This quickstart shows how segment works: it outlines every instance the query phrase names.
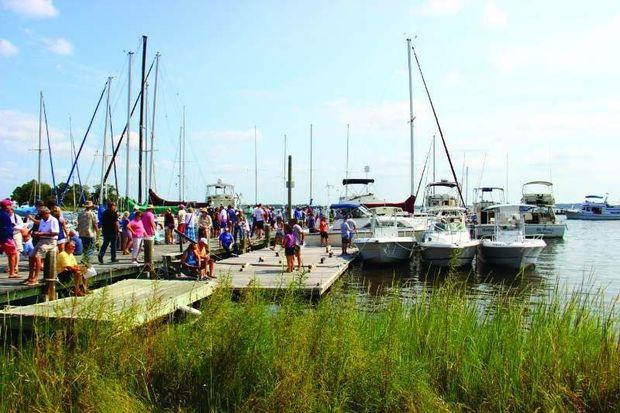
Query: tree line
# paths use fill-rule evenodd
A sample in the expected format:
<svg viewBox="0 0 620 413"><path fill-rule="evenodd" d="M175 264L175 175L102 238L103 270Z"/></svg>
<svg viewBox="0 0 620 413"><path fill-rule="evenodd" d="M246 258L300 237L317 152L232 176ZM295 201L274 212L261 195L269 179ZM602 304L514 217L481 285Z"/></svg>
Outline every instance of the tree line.
<svg viewBox="0 0 620 413"><path fill-rule="evenodd" d="M62 205L66 207L74 207L82 205L87 199L95 203L99 203L99 199L100 185L98 184L92 187L77 184L69 185L63 182L56 186L56 192L50 184L41 182L41 195L37 197L45 202L56 201L56 193L59 199L66 190ZM38 193L37 181L33 179L15 188L11 195L11 199L21 205L27 204L33 205L35 201L35 188ZM109 202L117 202L119 198L115 186L106 183L105 190L107 194L104 201Z"/></svg>

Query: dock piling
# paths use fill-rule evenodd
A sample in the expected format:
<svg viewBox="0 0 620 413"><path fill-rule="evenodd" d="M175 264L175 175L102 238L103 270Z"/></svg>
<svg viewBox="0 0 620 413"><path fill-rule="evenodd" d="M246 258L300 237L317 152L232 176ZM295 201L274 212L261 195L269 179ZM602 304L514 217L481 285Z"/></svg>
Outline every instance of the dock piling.
<svg viewBox="0 0 620 413"><path fill-rule="evenodd" d="M57 256L57 252L56 248L53 248L47 252L45 256L44 263L43 271L45 286L45 301L57 300L56 285L57 277L56 268Z"/></svg>

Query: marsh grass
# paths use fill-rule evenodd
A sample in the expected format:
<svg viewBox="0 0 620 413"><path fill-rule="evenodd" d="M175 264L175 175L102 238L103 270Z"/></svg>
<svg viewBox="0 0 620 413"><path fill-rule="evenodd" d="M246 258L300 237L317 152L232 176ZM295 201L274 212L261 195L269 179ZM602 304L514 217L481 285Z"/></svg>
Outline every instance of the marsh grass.
<svg viewBox="0 0 620 413"><path fill-rule="evenodd" d="M123 317L113 322L77 322L60 330L41 324L30 337L10 341L6 336L0 361L0 408L5 411L309 411L559 411L618 411L620 407L620 348L617 310L603 301L603 294L564 293L557 289L535 303L498 293L483 305L468 296L464 284L450 279L407 300L394 296L374 307L336 289L318 303L309 302L294 287L281 297L277 307L259 290L249 290L233 301L231 291L224 286L202 304L200 318L175 323L157 322L131 330L123 327Z"/></svg>

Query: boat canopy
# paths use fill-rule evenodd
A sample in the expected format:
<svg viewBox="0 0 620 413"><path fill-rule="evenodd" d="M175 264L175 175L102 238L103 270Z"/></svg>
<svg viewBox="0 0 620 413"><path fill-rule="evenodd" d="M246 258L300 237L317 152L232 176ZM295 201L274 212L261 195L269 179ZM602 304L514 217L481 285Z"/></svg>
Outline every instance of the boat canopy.
<svg viewBox="0 0 620 413"><path fill-rule="evenodd" d="M512 209L514 210L518 209L521 211L525 211L536 207L535 205L521 204L496 204L485 208L484 211L497 210L508 210Z"/></svg>
<svg viewBox="0 0 620 413"><path fill-rule="evenodd" d="M458 184L454 182L450 182L446 180L441 180L443 181L435 182L431 183L426 186L429 187L444 187L453 188L458 186Z"/></svg>
<svg viewBox="0 0 620 413"><path fill-rule="evenodd" d="M504 189L501 187L481 187L479 188L475 188L475 190L479 190L482 192L491 192L495 190L501 190L503 193Z"/></svg>
<svg viewBox="0 0 620 413"><path fill-rule="evenodd" d="M604 197L599 195L586 195L585 197L586 199L590 198L599 199L604 199Z"/></svg>
<svg viewBox="0 0 620 413"><path fill-rule="evenodd" d="M552 182L546 181L531 181L524 184L523 185L524 187L528 185L540 185L549 186L549 187L553 186Z"/></svg>
<svg viewBox="0 0 620 413"><path fill-rule="evenodd" d="M332 204L330 205L330 209L356 209L360 208L361 204L357 203L335 203L337 204Z"/></svg>
<svg viewBox="0 0 620 413"><path fill-rule="evenodd" d="M360 185L358 184L366 185L371 184L375 182L375 180L371 178L352 178L350 179L343 179L342 182L343 185Z"/></svg>

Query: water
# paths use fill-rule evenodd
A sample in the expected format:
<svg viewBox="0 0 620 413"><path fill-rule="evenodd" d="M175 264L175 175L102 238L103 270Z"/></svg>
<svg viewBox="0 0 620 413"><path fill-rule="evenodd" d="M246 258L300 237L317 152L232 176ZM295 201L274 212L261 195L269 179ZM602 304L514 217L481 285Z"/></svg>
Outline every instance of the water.
<svg viewBox="0 0 620 413"><path fill-rule="evenodd" d="M468 268L458 272L459 277L467 281L468 293L475 297L484 297L500 291L505 294L529 296L541 296L559 286L569 291L581 291L592 292L603 289L606 301L611 303L620 293L620 262L616 254L620 252L620 221L566 221L567 229L564 239L554 240L546 240L547 246L540 255L537 266L522 272L492 269ZM386 294L395 290L404 297L411 296L424 287L440 283L447 275L448 269L441 270L419 265L414 262L396 265L369 265L358 260L349 271L345 286L348 292L362 296Z"/></svg>

